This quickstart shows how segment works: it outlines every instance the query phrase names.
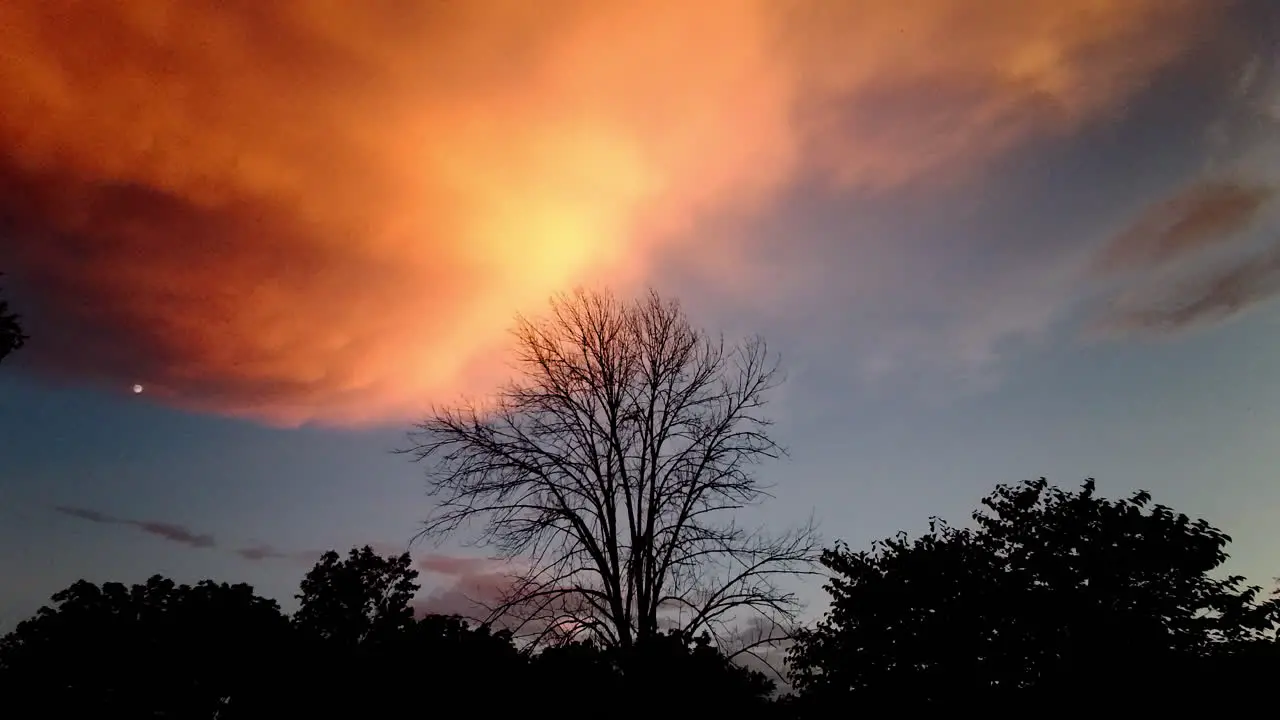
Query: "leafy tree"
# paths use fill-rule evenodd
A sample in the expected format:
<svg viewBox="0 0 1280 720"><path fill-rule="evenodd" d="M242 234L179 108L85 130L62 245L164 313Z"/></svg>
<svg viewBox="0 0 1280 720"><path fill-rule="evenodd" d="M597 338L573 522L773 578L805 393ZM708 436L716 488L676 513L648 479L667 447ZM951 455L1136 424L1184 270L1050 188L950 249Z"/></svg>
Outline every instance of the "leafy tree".
<svg viewBox="0 0 1280 720"><path fill-rule="evenodd" d="M902 534L876 543L870 552L854 552L839 544L820 559L830 571L831 608L816 628L800 633L790 654L794 684L803 699L818 706L858 699L942 707L947 702L1024 702L1033 697L1061 706L1097 702L1153 705L1150 690L1161 687L1165 699L1181 704L1212 690L1203 683L1227 660L1249 652L1274 655L1275 630L1280 619L1277 599L1264 600L1238 576L1218 576L1230 538L1213 526L1151 503L1146 491L1116 502L1096 496L1092 479L1075 493L1052 488L1044 479L996 489L974 516L975 528L958 529L934 519L927 534L912 541Z"/></svg>
<svg viewBox="0 0 1280 720"><path fill-rule="evenodd" d="M762 340L731 346L694 328L679 306L653 295L628 303L604 293L580 292L553 300L547 318L518 320L517 377L490 402L436 410L417 427L409 453L428 464L428 489L437 502L424 534L443 538L474 522L483 528L478 541L522 568L491 613L539 636L590 638L625 648L658 637L662 628L674 627L683 637L709 632L717 646L742 651L786 633L801 606L795 594L778 584L782 577L807 572L819 546L811 525L775 537L736 525L733 512L767 497L767 488L752 471L759 462L780 456L763 409L780 376ZM745 644L737 630L749 623L772 631Z"/></svg>
<svg viewBox="0 0 1280 720"><path fill-rule="evenodd" d="M389 682L408 687L427 683L446 690L440 700L444 703L449 696L465 697L478 714L514 714L527 711L529 698L547 691L547 685L535 685L529 670L529 657L515 646L510 630L495 630L489 625L472 626L464 619L456 616L426 615L405 631L395 645L385 648L373 666L378 668L369 696ZM397 702L390 698L388 709ZM401 703L400 709L412 709Z"/></svg>
<svg viewBox="0 0 1280 720"><path fill-rule="evenodd" d="M0 296L0 361L4 360L10 354L22 348L28 338L24 333L20 323L20 316L11 312L8 303L4 298Z"/></svg>
<svg viewBox="0 0 1280 720"><path fill-rule="evenodd" d="M761 718L770 708L771 682L761 674L739 667L714 648L709 635L693 638L665 632L630 648L572 641L532 655L531 648L517 649L511 631L471 625L460 617L428 615L416 620L407 615L415 575L403 556L379 557L368 547L351 551L346 561L328 552L303 581L303 610L291 624L274 602L256 596L251 587L203 581L191 587L157 576L140 585L77 583L54 596L54 606L44 608L0 641L0 691L21 716L29 706L52 716L216 718L220 720L326 715L358 708L358 715L407 715L460 701L479 714L510 715L527 711L531 697L566 703L558 713L568 717L597 716L602 708L617 708L628 717L670 711L726 712Z"/></svg>
<svg viewBox="0 0 1280 720"><path fill-rule="evenodd" d="M512 643L512 633L508 630L494 631L491 626L483 625L473 627L463 618L455 616L435 615L426 615L416 622L405 635L406 640L414 645L415 649L429 647L438 654L439 664L461 674L468 675L481 671L490 672L506 669L513 672L524 664L525 657Z"/></svg>
<svg viewBox="0 0 1280 720"><path fill-rule="evenodd" d="M298 629L330 643L353 647L359 644L395 636L413 624L412 599L419 587L416 581L419 573L412 568L409 554L383 557L374 552L370 546L350 550L345 561L334 551L326 552L302 581L297 599L301 603L292 620Z"/></svg>
<svg viewBox="0 0 1280 720"><path fill-rule="evenodd" d="M774 683L762 673L739 666L716 649L708 633L691 639L676 632L664 632L630 648L605 645L590 641L574 641L545 648L534 658L532 681L544 685L570 676L579 688L578 696L586 705L603 705L626 697L626 715L634 717L653 716L676 709L682 715L707 713L758 718L771 709Z"/></svg>
<svg viewBox="0 0 1280 720"><path fill-rule="evenodd" d="M176 584L171 580L156 575L142 585L76 583L52 596L54 606L43 608L0 641L0 674L10 707L40 708L41 715L73 717L88 712L129 717L211 717L220 710L222 718L241 716L230 708L270 706L276 691L275 679L288 641L289 625L275 602L255 595L251 586L203 581L193 586Z"/></svg>
<svg viewBox="0 0 1280 720"><path fill-rule="evenodd" d="M323 714L337 707L359 707L367 714L397 713L409 708L408 699L397 693L386 693L383 688L411 683L409 659L424 652L412 642L422 636L416 634L411 601L419 588L409 554L381 556L368 546L350 550L345 560L335 551L326 552L302 580L293 624L298 633L294 714Z"/></svg>
<svg viewBox="0 0 1280 720"><path fill-rule="evenodd" d="M617 650L622 656L618 663L629 691L627 697L646 698L645 689L667 686L673 677L680 678L682 686L676 694L682 699L682 707L701 712L755 717L768 706L775 688L774 683L763 673L734 663L714 646L711 636L705 632L693 638L675 631L658 635L655 641L638 645L629 652L624 649ZM660 713L664 699L660 696L649 698L649 714Z"/></svg>

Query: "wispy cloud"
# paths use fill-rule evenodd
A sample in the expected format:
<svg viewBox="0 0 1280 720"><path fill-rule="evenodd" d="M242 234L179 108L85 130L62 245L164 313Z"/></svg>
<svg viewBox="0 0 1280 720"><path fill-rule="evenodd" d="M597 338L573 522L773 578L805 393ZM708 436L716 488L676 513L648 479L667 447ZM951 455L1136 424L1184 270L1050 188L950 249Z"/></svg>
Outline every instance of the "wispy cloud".
<svg viewBox="0 0 1280 720"><path fill-rule="evenodd" d="M457 615L480 620L486 619L492 609L502 603L511 590L513 580L511 575L498 571L460 575L450 584L432 591L415 601L414 606L417 614Z"/></svg>
<svg viewBox="0 0 1280 720"><path fill-rule="evenodd" d="M315 563L324 552L318 551L286 551L278 549L268 544L255 544L235 549L234 553L242 559L255 562L266 560L290 560L302 563Z"/></svg>
<svg viewBox="0 0 1280 720"><path fill-rule="evenodd" d="M166 522L135 520L116 517L92 510L67 506L57 506L54 510L65 515L95 523L119 525L133 527L161 539L197 548L212 548L216 545L214 537L209 534L198 533L181 525Z"/></svg>
<svg viewBox="0 0 1280 720"><path fill-rule="evenodd" d="M450 586L455 584L468 585L472 583L472 578L501 573L502 564L486 558L438 553L429 553L414 558L413 565L418 571L435 575L437 584L441 581ZM255 543L233 550L234 554L242 559L253 562L273 560L283 560L309 565L315 563L327 551L314 549L297 551L287 550L265 543ZM403 545L379 542L367 543L378 554L384 556L398 556L408 551Z"/></svg>
<svg viewBox="0 0 1280 720"><path fill-rule="evenodd" d="M503 563L490 559L471 556L459 556L433 553L424 555L416 560L415 567L435 577L430 579L434 587L414 602L417 614L457 615L483 620L493 608L502 602L511 589L513 578L508 569Z"/></svg>
<svg viewBox="0 0 1280 720"><path fill-rule="evenodd" d="M1265 63L1265 56L1255 56L1240 67L1234 86L1236 103L1223 106L1223 120L1211 126L1211 163L1204 178L1186 184L1138 212L1134 220L1100 249L1091 268L1095 274L1122 278L1104 309L1085 329L1090 336L1115 338L1170 335L1235 318L1280 296L1280 143L1280 120L1271 111L1280 95L1280 65Z"/></svg>
<svg viewBox="0 0 1280 720"><path fill-rule="evenodd" d="M1104 316L1098 320L1095 329L1100 335L1168 335L1231 319L1280 297L1280 241L1267 250L1204 270L1193 277L1168 287L1154 286L1123 296L1115 301Z"/></svg>
<svg viewBox="0 0 1280 720"><path fill-rule="evenodd" d="M1277 196L1276 187L1231 180L1213 180L1196 183L1185 188L1170 198L1157 202L1147 209L1128 227L1113 237L1098 255L1097 268L1105 272L1145 269L1186 258L1206 249L1231 242L1252 225L1262 212Z"/></svg>
<svg viewBox="0 0 1280 720"><path fill-rule="evenodd" d="M482 574L493 571L495 565L494 561L484 558L435 554L428 554L417 559L414 565L423 571L443 575L458 576Z"/></svg>

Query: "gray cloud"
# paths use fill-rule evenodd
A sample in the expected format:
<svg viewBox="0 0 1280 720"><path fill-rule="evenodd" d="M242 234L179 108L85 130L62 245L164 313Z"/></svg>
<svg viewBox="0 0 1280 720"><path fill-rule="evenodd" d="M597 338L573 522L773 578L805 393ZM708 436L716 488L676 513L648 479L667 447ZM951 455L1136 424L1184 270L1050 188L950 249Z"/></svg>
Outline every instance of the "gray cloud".
<svg viewBox="0 0 1280 720"><path fill-rule="evenodd" d="M1280 241L1268 249L1231 264L1205 271L1191 280L1177 284L1165 292L1140 293L1115 302L1095 328L1105 335L1137 334L1167 335L1230 319L1280 296Z"/></svg>
<svg viewBox="0 0 1280 720"><path fill-rule="evenodd" d="M513 579L511 575L500 572L481 573L460 575L452 585L432 591L414 602L415 612L419 615L437 614L442 615L455 615L482 620L488 616L491 608L501 604L512 587Z"/></svg>
<svg viewBox="0 0 1280 720"><path fill-rule="evenodd" d="M291 559L302 560L304 556L314 559L319 557L320 553L308 553L286 552L266 544L258 544L234 550L235 554L243 559L251 561L259 561L271 559Z"/></svg>
<svg viewBox="0 0 1280 720"><path fill-rule="evenodd" d="M328 550L313 549L303 550L285 550L266 543L258 543L235 549L234 553L242 559L254 562L268 560L283 560L296 562L308 565L316 563ZM367 543L378 555L387 556L398 556L406 551L403 548L384 543ZM343 550L338 553L345 559L347 551Z"/></svg>
<svg viewBox="0 0 1280 720"><path fill-rule="evenodd" d="M467 584L472 578L486 576L498 569L494 562L484 558L431 553L414 559L414 565L419 571L452 577L456 583ZM268 560L286 560L309 564L316 563L325 551L316 549L296 551L284 550L267 543L258 543L234 549L234 554L245 560L256 562ZM376 543L366 543L378 554L384 556L399 556L407 551L403 545ZM91 511L81 510L77 513L98 514Z"/></svg>
<svg viewBox="0 0 1280 720"><path fill-rule="evenodd" d="M479 557L457 556L433 553L424 555L415 561L415 566L421 571L445 578L450 578L451 582L443 583L414 602L415 612L421 615L433 614L462 616L479 620L487 619L491 609L504 601L515 579L501 564L493 560Z"/></svg>
<svg viewBox="0 0 1280 720"><path fill-rule="evenodd" d="M415 564L422 571L444 575L461 576L482 574L493 569L493 562L484 558L446 555L438 554L428 554L418 559Z"/></svg>
<svg viewBox="0 0 1280 720"><path fill-rule="evenodd" d="M64 506L56 506L55 511L63 514L92 522L101 523L118 523L116 519L99 512L87 509Z"/></svg>
<svg viewBox="0 0 1280 720"><path fill-rule="evenodd" d="M1221 180L1200 182L1185 188L1175 195L1151 205L1128 226L1109 240L1098 254L1095 265L1098 271L1107 273L1140 269L1160 265L1192 255L1202 250L1229 242L1249 227L1276 196L1276 187Z"/></svg>
<svg viewBox="0 0 1280 720"><path fill-rule="evenodd" d="M68 516L96 523L130 526L165 540L198 548L213 548L216 544L214 537L208 534L197 533L181 525L164 522L135 520L115 517L93 510L67 506L56 506L55 511Z"/></svg>

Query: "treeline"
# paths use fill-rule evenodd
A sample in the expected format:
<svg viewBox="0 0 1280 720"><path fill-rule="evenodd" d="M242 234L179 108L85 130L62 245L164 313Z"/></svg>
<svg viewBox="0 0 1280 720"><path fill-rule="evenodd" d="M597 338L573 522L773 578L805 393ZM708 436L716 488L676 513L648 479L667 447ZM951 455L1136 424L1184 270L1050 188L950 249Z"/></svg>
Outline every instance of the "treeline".
<svg viewBox="0 0 1280 720"><path fill-rule="evenodd" d="M13 707L30 709L5 716L163 718L373 717L388 713L473 713L496 716L542 706L562 717L586 717L611 707L614 714L651 714L672 707L751 713L769 708L774 686L764 675L731 663L705 640L665 635L649 645L624 650L583 641L533 649L518 646L511 632L440 614L415 618L411 601L419 586L408 555L382 557L366 547L351 550L345 559L330 550L301 581L298 609L289 617L275 600L259 597L249 585L206 581L187 586L157 575L140 585L76 583L51 597L53 602L0 641L0 695Z"/></svg>
<svg viewBox="0 0 1280 720"><path fill-rule="evenodd" d="M331 551L303 578L292 617L248 586L205 581L190 587L156 576L141 585L75 583L0 642L0 680L10 716L221 718L533 713L566 717L733 714L739 717L802 718L864 713L871 717L924 710L1037 711L1180 711L1270 704L1270 683L1280 668L1280 599L1220 572L1230 538L1210 525L1152 503L1147 492L1117 501L1097 496L1092 480L1073 492L1038 481L998 487L964 529L935 520L922 537L895 536L858 552L839 544L824 553L831 607L819 622L795 634L788 644L785 693L770 675L730 662L706 636L684 638L673 632L627 648L573 640L536 647L520 646L509 631L442 616L414 617L411 601L418 588L409 555L381 557L366 546L343 557Z"/></svg>

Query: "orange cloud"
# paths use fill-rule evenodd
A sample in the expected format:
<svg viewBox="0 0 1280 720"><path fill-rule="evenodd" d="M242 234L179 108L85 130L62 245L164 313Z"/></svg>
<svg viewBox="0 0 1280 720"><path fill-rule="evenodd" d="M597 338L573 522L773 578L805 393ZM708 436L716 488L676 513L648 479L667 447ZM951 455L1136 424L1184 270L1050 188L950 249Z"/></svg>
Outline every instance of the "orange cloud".
<svg viewBox="0 0 1280 720"><path fill-rule="evenodd" d="M121 0L88 4L13 0L0 6L0 202L0 252L28 296L29 362L46 370L125 387L137 381L171 404L288 424L309 421L355 424L410 416L433 398L485 388L498 374L511 314L585 279L625 285L643 279L653 251L712 212L757 211L801 173L814 172L848 186L884 188L965 168L1038 132L1067 130L1118 107L1184 49L1215 3L1186 0L993 0L980 8L961 0L899 0L871 3L789 0L458 2L299 0Z"/></svg>

